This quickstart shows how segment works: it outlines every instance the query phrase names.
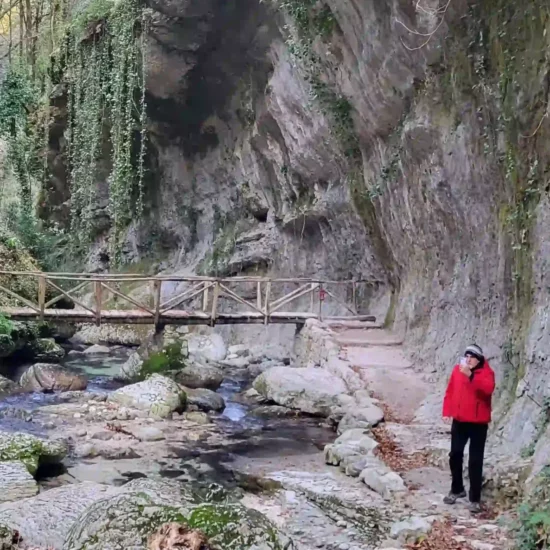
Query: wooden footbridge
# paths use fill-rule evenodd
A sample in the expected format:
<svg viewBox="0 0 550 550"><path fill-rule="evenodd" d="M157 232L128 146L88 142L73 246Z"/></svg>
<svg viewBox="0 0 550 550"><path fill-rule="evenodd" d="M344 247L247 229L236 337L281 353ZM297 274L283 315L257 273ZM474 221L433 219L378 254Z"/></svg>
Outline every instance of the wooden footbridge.
<svg viewBox="0 0 550 550"><path fill-rule="evenodd" d="M0 307L0 312L14 320L66 321L75 323L179 325L254 324L304 324L307 319L338 321L375 321L374 316L358 314L358 300L366 285L377 284L365 281L326 281L310 279L297 279L250 277L219 278L169 275L159 276L25 272L0 271L0 303L17 304L13 306ZM36 288L36 298L20 295L11 288Z"/></svg>

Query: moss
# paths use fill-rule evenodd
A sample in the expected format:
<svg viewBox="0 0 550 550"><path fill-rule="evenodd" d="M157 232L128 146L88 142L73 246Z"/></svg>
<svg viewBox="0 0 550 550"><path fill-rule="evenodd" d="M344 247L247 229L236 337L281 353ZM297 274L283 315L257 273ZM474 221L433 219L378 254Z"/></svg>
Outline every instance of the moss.
<svg viewBox="0 0 550 550"><path fill-rule="evenodd" d="M152 354L144 361L140 371L140 379L145 379L154 374L158 374L169 375L178 372L186 367L186 356L183 350L183 345L180 341L166 346L160 351Z"/></svg>
<svg viewBox="0 0 550 550"><path fill-rule="evenodd" d="M59 461L65 456L66 451L62 445L40 439L31 435L19 433L0 433L0 461L19 461L25 464L31 476L35 474L40 464L52 461Z"/></svg>

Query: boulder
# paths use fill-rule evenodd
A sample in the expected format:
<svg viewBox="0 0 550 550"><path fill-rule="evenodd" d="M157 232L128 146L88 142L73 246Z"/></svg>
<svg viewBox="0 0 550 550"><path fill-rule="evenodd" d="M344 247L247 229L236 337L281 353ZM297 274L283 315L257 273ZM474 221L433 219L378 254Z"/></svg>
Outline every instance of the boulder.
<svg viewBox="0 0 550 550"><path fill-rule="evenodd" d="M182 385L194 389L205 388L216 391L220 387L223 381L223 374L221 370L212 366L196 362L186 366L184 369L175 374L175 380Z"/></svg>
<svg viewBox="0 0 550 550"><path fill-rule="evenodd" d="M106 343L110 345L139 346L154 334L154 328L150 325L119 325L103 324L100 326L86 324L81 326L79 331L72 340L74 343L78 343L90 345Z"/></svg>
<svg viewBox="0 0 550 550"><path fill-rule="evenodd" d="M41 464L60 463L67 454L67 445L63 442L45 440L30 434L0 431L0 462L13 461L19 461L24 464L31 475L34 475Z"/></svg>
<svg viewBox="0 0 550 550"><path fill-rule="evenodd" d="M433 523L437 518L433 516L426 517L412 516L407 519L394 523L390 529L390 535L392 539L395 539L402 543L415 543L423 536L427 534L431 529Z"/></svg>
<svg viewBox="0 0 550 550"><path fill-rule="evenodd" d="M337 396L348 391L342 380L320 368L307 368L275 367L266 371L255 380L253 386L263 397L283 406L300 410L306 413L323 416L329 416L333 407L337 405Z"/></svg>
<svg viewBox="0 0 550 550"><path fill-rule="evenodd" d="M98 500L116 493L121 489L95 483L86 482L77 484L72 484L42 492L36 496L15 502L3 503L0 510L0 523L18 531L29 547L62 549L67 533L76 519L92 504Z"/></svg>
<svg viewBox="0 0 550 550"><path fill-rule="evenodd" d="M191 529L198 529L203 533L213 548L243 550L255 548L291 548L292 544L266 517L237 503L229 502L221 491L210 491L210 495L204 491L173 480L138 479L130 482L120 489L119 493L92 504L71 526L62 550L116 550L120 549L147 550L148 538L164 524L176 521ZM220 493L214 501L211 495Z"/></svg>
<svg viewBox="0 0 550 550"><path fill-rule="evenodd" d="M51 362L55 363L61 361L65 355L64 349L58 344L57 344L53 338L38 338L29 344L30 351L35 359L42 362Z"/></svg>
<svg viewBox="0 0 550 550"><path fill-rule="evenodd" d="M63 366L46 363L37 363L26 370L22 375L19 382L20 386L26 391L36 392L71 391L81 391L86 389L88 381L85 375L75 370Z"/></svg>
<svg viewBox="0 0 550 550"><path fill-rule="evenodd" d="M338 433L341 434L348 430L356 428L367 429L374 427L384 420L384 414L381 408L372 403L367 405L363 402L363 406L359 408L353 407L348 408L341 420L338 426Z"/></svg>
<svg viewBox="0 0 550 550"><path fill-rule="evenodd" d="M33 477L29 472L25 464L19 461L7 461L5 462L0 462L0 502L16 501L36 495L38 492L38 485Z"/></svg>
<svg viewBox="0 0 550 550"><path fill-rule="evenodd" d="M209 335L190 334L188 337L188 349L190 355L199 358L203 358L209 361L220 361L225 359L227 355L227 348L223 339L219 334L213 333Z"/></svg>
<svg viewBox="0 0 550 550"><path fill-rule="evenodd" d="M15 392L18 388L17 384L11 380L3 376L0 376L0 398L5 396L10 395Z"/></svg>
<svg viewBox="0 0 550 550"><path fill-rule="evenodd" d="M189 411L185 412L183 416L186 421L192 422L201 425L211 424L212 420L208 414L203 412L197 411Z"/></svg>
<svg viewBox="0 0 550 550"><path fill-rule="evenodd" d="M55 321L52 323L50 323L50 336L54 338L57 341L65 342L71 339L75 335L76 331L76 326L72 323L61 321Z"/></svg>
<svg viewBox="0 0 550 550"><path fill-rule="evenodd" d="M200 410L206 412L212 411L219 412L223 411L225 408L225 402L222 396L208 389L200 388L195 389L184 387L183 388L187 396L187 401L189 405L195 405Z"/></svg>
<svg viewBox="0 0 550 550"><path fill-rule="evenodd" d="M132 434L140 440L143 441L157 441L164 440L165 436L161 430L157 428L150 426L146 426L133 429Z"/></svg>
<svg viewBox="0 0 550 550"><path fill-rule="evenodd" d="M250 353L249 346L248 346L244 344L239 344L235 345L229 346L228 350L228 354L230 355L243 356L248 356Z"/></svg>
<svg viewBox="0 0 550 550"><path fill-rule="evenodd" d="M86 355L106 355L111 353L111 351L109 347L102 345L98 344L94 344L82 352Z"/></svg>
<svg viewBox="0 0 550 550"><path fill-rule="evenodd" d="M169 378L158 374L153 374L151 377L144 381L124 387L116 391L109 395L108 401L114 403L127 407L144 411L151 416L166 418L174 411L184 410L186 402L186 396L176 382Z"/></svg>
<svg viewBox="0 0 550 550"><path fill-rule="evenodd" d="M366 431L361 429L353 429L347 431L335 440L333 444L326 445L324 450L325 462L332 465L338 466L349 475L358 476L363 469L370 465L381 465L381 462L372 454L378 445L374 439L370 437Z"/></svg>
<svg viewBox="0 0 550 550"><path fill-rule="evenodd" d="M371 489L387 499L391 498L394 493L403 492L407 490L403 480L398 474L388 469L387 467L381 465L379 466L370 466L361 472L360 479Z"/></svg>

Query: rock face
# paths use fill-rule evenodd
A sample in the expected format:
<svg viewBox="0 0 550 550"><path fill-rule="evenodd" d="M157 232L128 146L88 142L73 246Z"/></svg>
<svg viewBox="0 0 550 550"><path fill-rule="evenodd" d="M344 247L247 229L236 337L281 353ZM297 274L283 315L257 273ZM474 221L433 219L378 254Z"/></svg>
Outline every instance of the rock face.
<svg viewBox="0 0 550 550"><path fill-rule="evenodd" d="M512 407L503 399L503 448L515 454L537 441L538 408L525 393L515 396L516 387L527 387L538 404L545 400L550 375L546 366L550 344L548 317L550 199L545 191L550 149L539 144L549 121L544 115L550 34L545 32L546 2L534 0L527 16L507 4L497 11L488 2L454 2L443 18L424 6L404 0L326 0L321 7L313 2L299 11L298 22L288 3L245 0L236 6L216 0L190 0L180 4L163 0L146 3L152 12L147 70L148 122L151 168L146 214L123 235L125 261L140 261L153 254L161 259L176 258L178 272L201 272L218 276L252 272L369 280L359 291L358 302L364 310L379 309L405 336L410 351L442 380L467 341L475 340L485 347L499 378L512 393ZM53 218L71 198L61 158L68 158L61 138L67 127L58 119L49 156L55 192L45 194ZM108 257L106 230L99 232L90 257ZM108 217L107 199L98 208L98 219ZM511 82L502 83L502 73L515 75Z"/></svg>
<svg viewBox="0 0 550 550"><path fill-rule="evenodd" d="M18 501L38 494L38 486L32 475L29 472L26 465L21 462L15 461L9 461L5 462L0 462L0 502Z"/></svg>
<svg viewBox="0 0 550 550"><path fill-rule="evenodd" d="M94 503L79 517L70 530L62 550L114 550L123 549L146 550L148 537L163 524L175 521L183 523L192 529L200 529L214 548L233 548L237 550L246 550L254 548L269 548L275 550L291 549L292 545L265 517L238 504L207 501L203 495L193 492L188 484L147 480L135 480L124 486L119 494Z"/></svg>
<svg viewBox="0 0 550 550"><path fill-rule="evenodd" d="M19 383L23 390L35 392L72 391L81 391L86 389L88 382L87 377L83 374L69 368L46 363L37 363L26 370L20 379Z"/></svg>
<svg viewBox="0 0 550 550"><path fill-rule="evenodd" d="M339 395L346 393L347 389L343 381L323 369L317 368L305 368L275 367L264 372L254 382L254 388L265 398L283 406L299 410L306 413L324 416L330 416L332 409L338 405L337 399Z"/></svg>
<svg viewBox="0 0 550 550"><path fill-rule="evenodd" d="M184 386L194 389L199 388L204 388L216 391L222 383L223 379L223 373L217 368L212 366L199 363L193 363L188 365L182 370L177 373L175 377L176 381Z"/></svg>
<svg viewBox="0 0 550 550"><path fill-rule="evenodd" d="M152 416L161 417L166 417L174 411L182 410L185 406L186 402L186 397L184 392L180 388L177 383L169 378L159 375L152 375L148 380L127 386L116 391L109 395L108 400L115 403L131 408L145 411Z"/></svg>
<svg viewBox="0 0 550 550"><path fill-rule="evenodd" d="M0 434L0 462L11 461L19 461L23 463L31 474L35 474L40 464L57 463L61 462L67 453L67 446L64 442L51 441L45 440L29 434L19 433L2 432Z"/></svg>

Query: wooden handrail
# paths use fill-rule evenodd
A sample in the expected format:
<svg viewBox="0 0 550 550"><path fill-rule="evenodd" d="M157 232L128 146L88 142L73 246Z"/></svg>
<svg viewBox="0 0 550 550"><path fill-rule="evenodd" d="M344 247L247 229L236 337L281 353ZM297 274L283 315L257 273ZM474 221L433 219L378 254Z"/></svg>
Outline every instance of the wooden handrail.
<svg viewBox="0 0 550 550"><path fill-rule="evenodd" d="M39 272L13 272L0 270L0 275L37 278L38 290L37 302L0 285L0 291L28 308L0 308L19 319L64 319L79 322L129 322L158 325L167 324L209 324L213 326L217 323L301 323L310 318L324 319L329 314L323 303L327 298L339 307L336 311L347 311L350 315L338 318L360 319L372 317L357 314L358 284L373 285L373 281L325 281L312 278L284 278L240 276L221 278L193 276L146 276L99 274L62 274ZM136 298L120 289L123 282L151 283L149 296ZM168 282L185 282L184 289L163 302L162 297L162 285ZM120 300L138 309L125 308L108 309L110 295ZM69 310L51 308L65 296L77 307ZM75 294L90 283L92 287L93 306L88 299ZM79 283L66 292L60 285L61 280L71 280ZM300 310L281 312L284 306L300 300ZM46 303L46 286L51 287L60 294ZM224 306L230 301L234 304L230 311L224 311ZM352 303L347 304L350 286ZM304 298L309 295L309 306L305 305ZM288 290L289 285L298 285L292 290ZM344 293L333 286L346 289Z"/></svg>

